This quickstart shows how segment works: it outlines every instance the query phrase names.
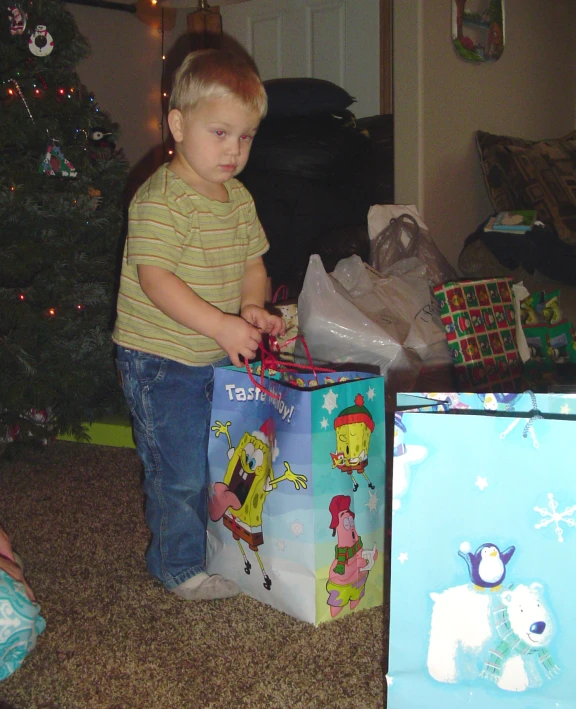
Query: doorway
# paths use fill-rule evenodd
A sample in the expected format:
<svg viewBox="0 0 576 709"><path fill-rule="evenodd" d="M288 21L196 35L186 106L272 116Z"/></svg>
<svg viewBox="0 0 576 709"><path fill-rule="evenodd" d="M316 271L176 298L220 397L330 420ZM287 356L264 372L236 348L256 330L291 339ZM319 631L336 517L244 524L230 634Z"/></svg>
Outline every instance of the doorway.
<svg viewBox="0 0 576 709"><path fill-rule="evenodd" d="M392 0L251 0L221 7L223 31L237 41L254 57L263 79L299 77L312 77L331 81L345 89L356 98L354 113L359 118L392 112Z"/></svg>

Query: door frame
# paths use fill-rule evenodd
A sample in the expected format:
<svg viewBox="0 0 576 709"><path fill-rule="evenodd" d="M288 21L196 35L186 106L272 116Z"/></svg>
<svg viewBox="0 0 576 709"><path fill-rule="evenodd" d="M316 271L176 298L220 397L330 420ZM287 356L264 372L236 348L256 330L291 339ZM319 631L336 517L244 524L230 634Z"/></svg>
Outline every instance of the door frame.
<svg viewBox="0 0 576 709"><path fill-rule="evenodd" d="M393 9L393 0L380 0L380 112L382 114L393 114Z"/></svg>

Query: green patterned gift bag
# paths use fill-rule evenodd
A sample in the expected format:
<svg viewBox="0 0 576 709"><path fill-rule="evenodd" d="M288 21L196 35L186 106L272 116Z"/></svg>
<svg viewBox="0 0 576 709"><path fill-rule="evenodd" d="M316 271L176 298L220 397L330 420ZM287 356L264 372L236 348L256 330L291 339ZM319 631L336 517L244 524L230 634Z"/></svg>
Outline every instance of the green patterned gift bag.
<svg viewBox="0 0 576 709"><path fill-rule="evenodd" d="M516 336L516 320L512 289L512 279L503 277L478 280L453 281L434 287L433 291L445 329L446 337L453 359L459 387L463 391L516 391L521 387L522 363L518 350Z"/></svg>

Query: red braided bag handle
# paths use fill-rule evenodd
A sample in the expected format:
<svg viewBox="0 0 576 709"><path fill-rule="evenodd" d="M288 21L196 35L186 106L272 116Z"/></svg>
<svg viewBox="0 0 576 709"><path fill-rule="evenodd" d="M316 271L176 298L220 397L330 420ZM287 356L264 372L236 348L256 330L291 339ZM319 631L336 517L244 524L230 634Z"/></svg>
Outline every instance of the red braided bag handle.
<svg viewBox="0 0 576 709"><path fill-rule="evenodd" d="M334 369L321 367L316 366L313 362L306 342L303 336L298 335L286 341L280 345L275 337L269 337L269 349L267 350L261 341L259 346L261 355L261 364L260 383L255 379L252 367L249 362L245 359L245 367L251 382L264 393L275 399L281 399L281 394L276 394L265 387L264 382L264 376L266 371L270 369L280 373L289 373L299 371L311 371L314 375L318 372L330 373L335 371ZM282 348L298 340L301 341L309 364L303 364L281 360L280 357Z"/></svg>

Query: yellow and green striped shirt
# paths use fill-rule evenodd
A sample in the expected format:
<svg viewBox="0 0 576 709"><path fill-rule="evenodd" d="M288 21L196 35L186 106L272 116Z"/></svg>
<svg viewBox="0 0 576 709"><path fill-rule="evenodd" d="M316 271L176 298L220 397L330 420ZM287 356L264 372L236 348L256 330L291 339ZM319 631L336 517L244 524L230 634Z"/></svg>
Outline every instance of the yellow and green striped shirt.
<svg viewBox="0 0 576 709"><path fill-rule="evenodd" d="M269 247L250 194L238 180L231 179L225 183L230 198L227 203L211 200L197 193L163 164L139 189L130 204L128 235L124 251L113 340L126 348L139 350L191 365L204 365L220 360L226 354L215 341L176 322L164 314L149 300L140 287L137 270L138 264L158 266L178 276L203 299L226 313L239 314L246 261L263 255Z"/></svg>

